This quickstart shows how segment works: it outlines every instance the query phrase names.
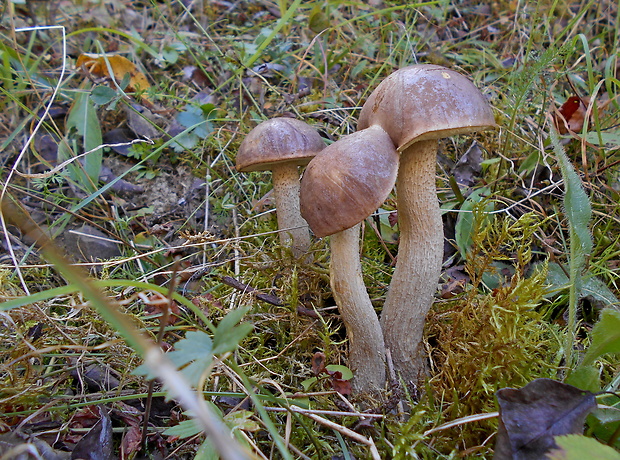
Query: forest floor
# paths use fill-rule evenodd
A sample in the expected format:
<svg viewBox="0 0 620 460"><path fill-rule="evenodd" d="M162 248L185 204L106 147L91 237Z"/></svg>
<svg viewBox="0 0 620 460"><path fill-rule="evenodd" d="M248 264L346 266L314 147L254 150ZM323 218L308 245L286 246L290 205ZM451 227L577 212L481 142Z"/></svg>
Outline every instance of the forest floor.
<svg viewBox="0 0 620 460"><path fill-rule="evenodd" d="M2 221L0 251L0 432L0 458L217 458L217 452L228 458L492 458L498 430L496 391L548 378L594 392L619 390L620 339L617 334L620 251L620 105L618 4L611 1L507 1L351 2L270 0L248 1L8 0L0 9L0 146ZM351 390L347 335L330 287L330 238L313 238L309 251L299 258L278 236L271 172L239 172L234 165L241 141L262 121L281 116L306 121L328 145L356 131L360 108L377 85L395 70L414 64L439 64L467 76L492 105L498 129L440 140L436 181L445 234L442 276L426 323L423 348L429 373L418 382L404 382L392 374L384 391L370 397ZM363 224L361 254L364 280L373 305L380 315L398 255L397 197L394 192ZM213 436L206 437L161 365L140 366L153 348L164 350L207 406L200 414L215 413L235 435L229 442L244 455L224 454ZM587 436L619 449L619 398L610 396L585 425ZM541 424L541 415L533 409L524 417ZM557 389L545 388L539 398L555 397Z"/></svg>

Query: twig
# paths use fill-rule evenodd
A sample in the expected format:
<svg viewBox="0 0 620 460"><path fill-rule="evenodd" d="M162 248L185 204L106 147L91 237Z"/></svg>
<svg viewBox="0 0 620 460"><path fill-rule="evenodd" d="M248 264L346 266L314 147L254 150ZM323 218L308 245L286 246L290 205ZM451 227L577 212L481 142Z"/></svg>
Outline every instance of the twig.
<svg viewBox="0 0 620 460"><path fill-rule="evenodd" d="M300 408L297 406L293 406L298 408L294 411L303 414L318 414L335 416L369 418L383 418L383 414L368 414L357 412L334 411L326 410L312 410ZM286 412L289 410L286 408L264 406L265 410L273 412Z"/></svg>
<svg viewBox="0 0 620 460"><path fill-rule="evenodd" d="M245 293L253 293L257 299L268 303L275 306L282 306L283 302L277 297L273 295L261 293L254 288L248 285L243 283L232 277L228 276L220 277L221 282L225 284Z"/></svg>
<svg viewBox="0 0 620 460"><path fill-rule="evenodd" d="M431 429L424 432L424 436L440 431L448 429L461 425L475 421L485 420L487 419L494 418L499 416L499 412L490 412L492 413L480 414L472 415L464 417L448 422L437 427Z"/></svg>
<svg viewBox="0 0 620 460"><path fill-rule="evenodd" d="M400 386L394 368L390 349L386 347L386 360L388 371L392 385L396 384L396 386ZM404 408L402 400L399 399L397 405L401 420L404 421Z"/></svg>
<svg viewBox="0 0 620 460"><path fill-rule="evenodd" d="M373 460L379 460L381 459L373 439L371 437L367 438L360 434L336 423L312 413L310 413L298 406L292 405L289 409L290 411L302 414L320 424L352 439L369 447Z"/></svg>

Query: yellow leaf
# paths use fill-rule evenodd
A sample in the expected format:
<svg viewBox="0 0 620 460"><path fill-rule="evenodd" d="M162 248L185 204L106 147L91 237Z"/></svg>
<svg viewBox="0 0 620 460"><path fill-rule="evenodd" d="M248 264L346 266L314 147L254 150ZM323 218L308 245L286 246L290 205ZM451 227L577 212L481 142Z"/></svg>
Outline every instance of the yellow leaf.
<svg viewBox="0 0 620 460"><path fill-rule="evenodd" d="M92 76L96 78L111 78L110 69L112 70L113 76L117 83L121 82L127 73L130 75L130 80L126 90L130 92L148 89L150 86L144 74L140 72L134 64L123 56L115 55L102 55L82 54L77 58L76 66L81 68L86 71Z"/></svg>

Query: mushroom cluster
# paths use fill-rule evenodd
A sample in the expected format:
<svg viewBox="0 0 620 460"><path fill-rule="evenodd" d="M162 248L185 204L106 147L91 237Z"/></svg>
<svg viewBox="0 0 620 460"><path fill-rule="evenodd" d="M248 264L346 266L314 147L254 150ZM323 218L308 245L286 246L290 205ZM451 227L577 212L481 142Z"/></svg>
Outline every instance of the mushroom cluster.
<svg viewBox="0 0 620 460"><path fill-rule="evenodd" d="M416 382L425 366L421 346L424 321L438 285L443 255L443 229L435 182L436 158L439 138L488 129L496 126L492 110L485 98L469 79L455 71L436 65L414 65L394 72L378 85L362 108L358 124L359 131L334 143L310 162L301 185L301 213L317 236L333 235L331 276L334 296L350 334L351 367L355 370L354 387L359 391L373 391L385 383L361 375L376 366L370 364L376 355L385 358L385 347L390 350L395 369L406 382ZM376 317L359 274L358 242L350 235L345 239L340 234L364 220L387 198L395 184L396 190L400 236L398 260L383 309L380 324L385 345L377 338L376 321L372 318L359 325L346 318L350 311L358 318ZM364 337L377 341L370 356L362 358L368 346ZM347 264L333 260L334 254L338 257L358 257ZM347 275L337 273L343 266L350 271ZM343 293L347 290L356 290L357 294ZM338 252L334 251L334 244L338 245Z"/></svg>

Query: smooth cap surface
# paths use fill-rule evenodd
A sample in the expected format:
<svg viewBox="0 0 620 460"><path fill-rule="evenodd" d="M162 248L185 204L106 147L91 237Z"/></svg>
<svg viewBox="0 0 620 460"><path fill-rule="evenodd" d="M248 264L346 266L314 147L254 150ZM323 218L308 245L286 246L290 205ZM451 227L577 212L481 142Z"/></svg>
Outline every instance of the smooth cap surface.
<svg viewBox="0 0 620 460"><path fill-rule="evenodd" d="M289 162L300 166L305 165L320 151L325 148L325 142L314 128L299 120L288 118L275 118L263 122L256 126L246 137L241 144L236 159L236 169L243 172L270 170L280 162Z"/></svg>
<svg viewBox="0 0 620 460"><path fill-rule="evenodd" d="M377 124L387 131L400 152L411 144L422 140L437 139L496 127L492 109L484 96L468 78L450 69L436 65L413 65L394 72L379 84L363 106L358 123L358 129L364 129L372 125Z"/></svg>
<svg viewBox="0 0 620 460"><path fill-rule="evenodd" d="M399 156L388 134L380 126L373 126L344 137L326 148L311 161L306 169L301 182L300 201L300 212L317 237L327 236L354 226L366 218L384 202L395 184L398 168Z"/></svg>

